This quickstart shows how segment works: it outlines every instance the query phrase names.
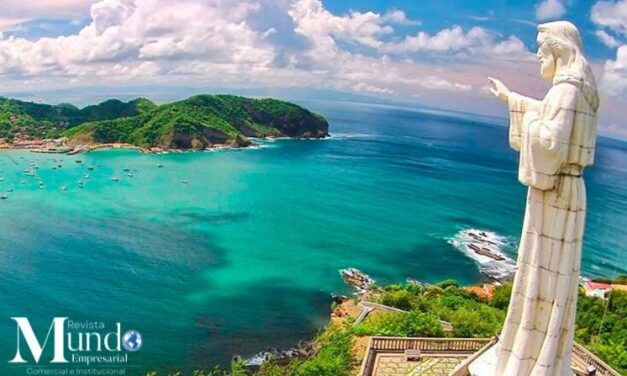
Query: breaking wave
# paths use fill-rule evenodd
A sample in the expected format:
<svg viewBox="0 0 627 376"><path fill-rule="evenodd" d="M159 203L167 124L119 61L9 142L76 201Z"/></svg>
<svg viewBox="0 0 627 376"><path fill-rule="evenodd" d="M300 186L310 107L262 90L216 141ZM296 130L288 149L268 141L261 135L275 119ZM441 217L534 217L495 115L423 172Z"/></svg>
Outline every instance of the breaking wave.
<svg viewBox="0 0 627 376"><path fill-rule="evenodd" d="M510 249L514 246L507 238L490 231L475 229L464 229L459 231L452 237L447 239L447 242L476 262L481 272L494 279L499 280L507 279L512 277L515 271L515 261L508 257L505 250Z"/></svg>

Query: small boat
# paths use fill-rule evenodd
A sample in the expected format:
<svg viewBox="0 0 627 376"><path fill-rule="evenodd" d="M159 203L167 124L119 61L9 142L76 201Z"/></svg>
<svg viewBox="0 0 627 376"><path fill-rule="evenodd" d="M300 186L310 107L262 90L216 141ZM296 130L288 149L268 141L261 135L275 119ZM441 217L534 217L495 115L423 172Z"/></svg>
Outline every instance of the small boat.
<svg viewBox="0 0 627 376"><path fill-rule="evenodd" d="M82 163L82 160L75 160L75 163L79 164Z"/></svg>
<svg viewBox="0 0 627 376"><path fill-rule="evenodd" d="M84 182L82 181L78 181L78 183L77 183L79 188L83 188L84 186Z"/></svg>
<svg viewBox="0 0 627 376"><path fill-rule="evenodd" d="M163 168L163 166L164 165L160 164L156 167L161 168Z"/></svg>
<svg viewBox="0 0 627 376"><path fill-rule="evenodd" d="M13 188L9 187L6 192L10 192L8 193L13 192Z"/></svg>
<svg viewBox="0 0 627 376"><path fill-rule="evenodd" d="M24 185L28 183L24 180L22 180L21 179L20 184Z"/></svg>
<svg viewBox="0 0 627 376"><path fill-rule="evenodd" d="M83 176L84 179L89 179L90 177L91 176L87 173L86 172Z"/></svg>
<svg viewBox="0 0 627 376"><path fill-rule="evenodd" d="M90 171L93 171L94 169L94 167L93 166L89 166L86 168Z"/></svg>
<svg viewBox="0 0 627 376"><path fill-rule="evenodd" d="M62 165L60 164L57 165L58 168L62 168Z"/></svg>
<svg viewBox="0 0 627 376"><path fill-rule="evenodd" d="M131 170L128 168L124 168L123 170L124 172L128 172Z"/></svg>
<svg viewBox="0 0 627 376"><path fill-rule="evenodd" d="M66 191L67 189L68 188L64 185L63 185L59 188L63 191Z"/></svg>
<svg viewBox="0 0 627 376"><path fill-rule="evenodd" d="M189 184L189 180L185 179L181 182L184 184Z"/></svg>
<svg viewBox="0 0 627 376"><path fill-rule="evenodd" d="M6 194L2 194L0 197L0 199L4 200L8 199L8 195Z"/></svg>
<svg viewBox="0 0 627 376"><path fill-rule="evenodd" d="M133 172L129 172L128 171L127 176L132 177L134 176L134 173Z"/></svg>
<svg viewBox="0 0 627 376"><path fill-rule="evenodd" d="M0 177L0 182L4 182L5 180L5 178L4 177Z"/></svg>
<svg viewBox="0 0 627 376"><path fill-rule="evenodd" d="M40 184L39 187L40 190L44 190L45 189L45 185L44 184Z"/></svg>
<svg viewBox="0 0 627 376"><path fill-rule="evenodd" d="M117 182L119 181L119 176L115 175L117 176L113 176L111 180Z"/></svg>

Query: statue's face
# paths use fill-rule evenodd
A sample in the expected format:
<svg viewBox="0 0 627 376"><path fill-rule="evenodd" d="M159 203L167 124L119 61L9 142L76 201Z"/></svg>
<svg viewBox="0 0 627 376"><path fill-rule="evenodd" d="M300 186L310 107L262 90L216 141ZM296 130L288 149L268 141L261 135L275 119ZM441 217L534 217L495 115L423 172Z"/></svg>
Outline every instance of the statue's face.
<svg viewBox="0 0 627 376"><path fill-rule="evenodd" d="M546 42L547 36L541 32L537 36L538 50L537 55L541 63L541 76L548 80L552 80L555 74L556 63L555 58L550 48Z"/></svg>

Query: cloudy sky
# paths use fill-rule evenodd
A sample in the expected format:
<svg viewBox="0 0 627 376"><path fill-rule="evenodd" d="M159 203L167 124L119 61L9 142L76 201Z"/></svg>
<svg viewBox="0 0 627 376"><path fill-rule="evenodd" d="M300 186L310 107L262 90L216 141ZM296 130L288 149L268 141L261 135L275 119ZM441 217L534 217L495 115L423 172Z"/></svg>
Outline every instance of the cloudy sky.
<svg viewBox="0 0 627 376"><path fill-rule="evenodd" d="M579 26L587 55L595 70L602 96L601 130L604 134L627 139L627 51L627 1L601 0L473 1L357 0L0 0L0 95L65 88L115 87L121 89L137 85L233 88L300 88L321 89L383 98L476 113L504 116L503 107L487 94L486 75L499 77L513 90L540 98L549 85L539 77L535 38L537 23L559 19L568 19Z"/></svg>

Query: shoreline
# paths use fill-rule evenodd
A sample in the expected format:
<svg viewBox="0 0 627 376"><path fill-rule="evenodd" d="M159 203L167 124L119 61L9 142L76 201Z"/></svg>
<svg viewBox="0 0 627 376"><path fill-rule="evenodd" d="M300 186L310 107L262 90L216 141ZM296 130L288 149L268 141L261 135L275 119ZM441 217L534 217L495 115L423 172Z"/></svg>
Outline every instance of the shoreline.
<svg viewBox="0 0 627 376"><path fill-rule="evenodd" d="M144 154L161 154L178 153L201 152L224 150L253 149L261 148L264 144L253 141L262 141L273 142L281 140L318 140L331 139L333 136L329 136L312 138L279 136L280 137L250 138L251 142L247 145L230 144L216 144L200 149L164 149L157 147L153 147L147 148L128 143L107 143L87 145L66 146L71 150L65 152L45 151L45 148L40 148L24 147L9 145L4 145L0 148L0 152L7 151L17 151L21 150L36 153L73 155L92 152L99 150L113 150L117 149L124 150L136 150Z"/></svg>

